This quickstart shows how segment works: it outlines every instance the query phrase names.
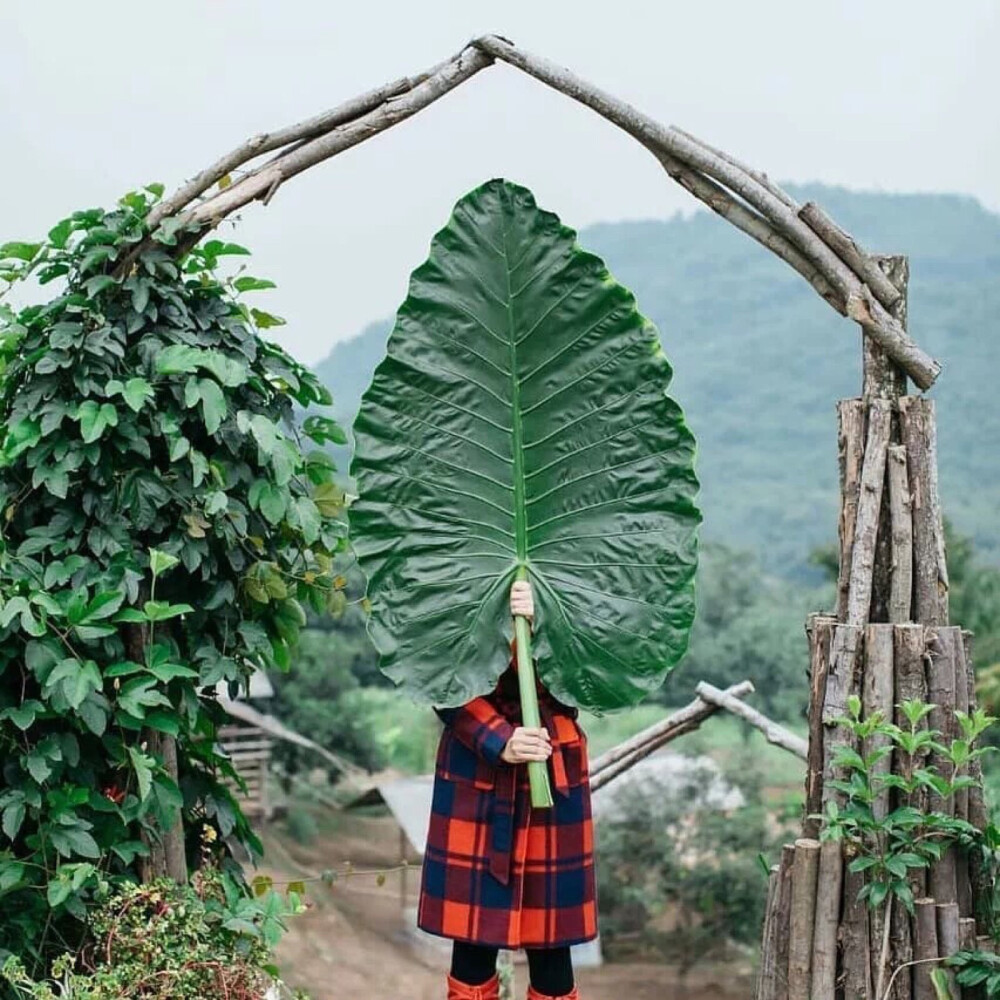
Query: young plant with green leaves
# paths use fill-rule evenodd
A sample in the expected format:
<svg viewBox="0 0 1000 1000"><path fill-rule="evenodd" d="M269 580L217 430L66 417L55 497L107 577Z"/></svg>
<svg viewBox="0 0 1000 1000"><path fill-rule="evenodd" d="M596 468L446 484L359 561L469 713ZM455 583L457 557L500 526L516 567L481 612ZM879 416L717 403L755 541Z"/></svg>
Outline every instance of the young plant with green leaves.
<svg viewBox="0 0 1000 1000"><path fill-rule="evenodd" d="M633 294L613 279L601 259L584 251L555 215L538 208L529 190L494 179L459 200L447 225L433 238L429 259L412 274L409 291L354 424L355 454L351 468L361 494L349 511L352 539L372 600L370 631L385 673L420 700L451 707L488 692L509 664L512 631L507 599L513 581L528 579L535 594L536 619L532 635L521 616L514 622L523 723L539 726L533 659L548 690L567 703L600 712L631 706L658 687L686 650L694 611L697 511L694 439L677 404L667 393L672 371L654 326L638 312ZM549 800L544 764L528 765L535 805Z"/></svg>
<svg viewBox="0 0 1000 1000"><path fill-rule="evenodd" d="M996 950L990 951L978 949L972 950L963 950L948 958L945 964L953 972L955 981L963 990L963 997L967 992L973 996L981 995L985 1000L997 1000L1000 996L1000 955ZM938 995L944 1000L953 1000L948 991L948 978L941 970L935 970L933 976ZM994 946L998 943L994 937Z"/></svg>
<svg viewBox="0 0 1000 1000"><path fill-rule="evenodd" d="M973 713L955 712L962 736L946 741L940 731L920 725L935 707L913 699L899 704L907 725L898 727L877 711L862 719L860 698L848 698L848 716L838 720L861 746L874 737L882 738L871 752L863 754L851 746L839 746L832 765L846 777L829 782L844 796L844 805L829 801L823 838L842 838L855 856L850 865L851 871L868 873L860 895L874 909L893 896L912 913L914 901L907 875L911 869L926 868L952 845L972 846L980 832L966 821L937 810L918 807L918 794L924 790L941 801L976 782L965 770L969 763L992 749L973 745L995 720L978 707ZM887 789L895 789L897 806L881 816L873 806ZM904 762L899 774L879 769L877 763L894 754ZM932 760L944 761L944 769L936 765Z"/></svg>
<svg viewBox="0 0 1000 1000"><path fill-rule="evenodd" d="M982 893L976 915L978 930L984 929L993 947L962 950L949 957L945 963L958 985L975 996L981 996L986 1000L1000 1000L1000 904L1000 831L994 818L983 831L981 839L972 847L971 860L980 868L978 880ZM948 976L935 970L935 979L939 994L947 1000Z"/></svg>
<svg viewBox="0 0 1000 1000"><path fill-rule="evenodd" d="M928 806L947 799L960 789L972 787L977 783L968 773L968 764L993 749L974 745L995 720L978 707L973 713L954 712L960 736L947 740L942 732L923 724L935 707L917 700L906 700L898 706L906 724L901 726L887 720L880 711L863 718L861 700L853 695L848 700L848 715L835 721L852 735L851 745L839 746L833 760L834 771L844 776L829 782L842 795L841 805L833 798L828 803L822 839L843 839L851 872L865 872L865 882L858 895L872 910L885 909L880 967L887 969L890 910L895 900L912 914L915 905L909 877L914 870L927 868L953 846L968 851L981 849L985 835L969 822ZM893 773L877 766L890 755L903 763ZM893 808L876 808L878 802L893 802ZM861 752L853 747L875 746L869 752Z"/></svg>
<svg viewBox="0 0 1000 1000"><path fill-rule="evenodd" d="M43 242L0 245L0 367L0 838L0 958L15 951L38 973L54 951L82 940L87 909L108 884L132 879L170 830L184 832L207 822L257 856L260 845L222 779L235 773L216 743L216 728L226 718L214 694L220 681L234 693L256 668L287 665L308 605L320 612L341 597L333 562L346 544L341 495L323 445L345 437L325 415L300 418L296 408L331 402L316 378L261 333L282 321L243 302L243 294L272 286L242 270L223 277L219 263L244 258L245 248L216 239L192 247L196 234L169 218L150 235L145 219L163 191L154 186L125 196L114 209L78 211L55 226ZM16 308L6 291L29 280L57 290L45 303Z"/></svg>

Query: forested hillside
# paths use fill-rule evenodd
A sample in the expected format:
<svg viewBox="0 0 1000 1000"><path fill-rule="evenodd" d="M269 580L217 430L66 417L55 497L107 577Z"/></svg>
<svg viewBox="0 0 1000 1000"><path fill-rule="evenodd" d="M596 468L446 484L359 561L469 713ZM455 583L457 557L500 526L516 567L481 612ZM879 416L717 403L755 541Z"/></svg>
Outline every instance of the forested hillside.
<svg viewBox="0 0 1000 1000"><path fill-rule="evenodd" d="M672 392L685 409L699 443L698 463L705 516L703 538L756 552L765 568L801 579L816 578L806 559L814 547L830 542L836 531L836 400L859 392L860 354L857 328L833 312L792 270L714 216L701 212L664 221L609 223L583 230L580 243L603 256L616 277L636 292L641 310L655 322L676 372ZM813 185L790 189L801 200L813 198L872 251L909 253L911 261L910 311L912 335L946 366L932 394L938 401L941 490L945 512L959 532L972 536L983 559L1000 563L1000 404L995 387L1000 367L1000 219L970 198L950 195L887 195ZM382 352L390 321L381 321L336 346L316 370L335 395L336 411L348 424Z"/></svg>

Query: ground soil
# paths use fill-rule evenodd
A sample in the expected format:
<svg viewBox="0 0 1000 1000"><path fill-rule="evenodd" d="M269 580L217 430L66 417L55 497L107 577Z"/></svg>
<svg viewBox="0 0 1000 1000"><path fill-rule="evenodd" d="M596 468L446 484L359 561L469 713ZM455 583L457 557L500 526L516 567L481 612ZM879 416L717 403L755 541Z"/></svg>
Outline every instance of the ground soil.
<svg viewBox="0 0 1000 1000"><path fill-rule="evenodd" d="M306 988L314 1000L445 1000L444 976L448 958L447 943L415 943L401 912L401 874L393 871L379 887L375 874L357 874L337 879L332 888L319 881L307 883L310 911L293 919L276 955L284 978L290 986ZM326 813L319 836L307 846L294 842L276 824L264 834L267 863L259 870L279 882L316 875L328 869L341 869L347 860L358 873L397 865L400 847L398 830L389 816ZM750 970L745 964L722 967L698 966L681 980L675 968L660 963L613 963L577 970L581 1000L746 1000L751 996ZM523 963L515 965L516 998L524 997L526 978ZM419 881L418 868L405 873L410 901L413 905Z"/></svg>

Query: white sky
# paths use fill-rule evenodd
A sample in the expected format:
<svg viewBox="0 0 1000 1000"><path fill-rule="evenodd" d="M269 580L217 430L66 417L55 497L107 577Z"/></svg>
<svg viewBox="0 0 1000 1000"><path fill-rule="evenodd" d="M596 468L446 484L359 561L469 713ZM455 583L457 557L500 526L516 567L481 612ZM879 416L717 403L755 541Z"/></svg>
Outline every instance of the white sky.
<svg viewBox="0 0 1000 1000"><path fill-rule="evenodd" d="M124 190L158 179L172 187L254 132L289 124L388 80L422 70L458 50L469 37L493 30L566 66L666 123L677 124L780 178L890 191L945 191L971 194L1000 211L1000 128L995 104L1000 91L1000 5L994 0L825 0L719 0L692 4L653 0L513 0L488 5L474 0L280 0L173 0L154 4L123 0L0 0L0 240L35 238L72 209L111 202ZM488 178L502 175L533 188L540 202L576 229L596 221L667 216L693 204L642 148L596 116L503 66L485 72L409 122L294 179L267 208L251 206L232 236L255 250L254 272L280 283L259 302L290 320L276 337L307 363L323 358L334 341L395 310L433 235L461 194Z"/></svg>

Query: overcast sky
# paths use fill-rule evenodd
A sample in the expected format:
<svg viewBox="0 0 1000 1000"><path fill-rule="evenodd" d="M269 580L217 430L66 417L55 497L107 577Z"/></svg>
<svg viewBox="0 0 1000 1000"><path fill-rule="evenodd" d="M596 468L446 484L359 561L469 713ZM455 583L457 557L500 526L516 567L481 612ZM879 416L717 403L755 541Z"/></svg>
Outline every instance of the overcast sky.
<svg viewBox="0 0 1000 1000"><path fill-rule="evenodd" d="M882 191L945 191L971 194L1000 211L1000 126L995 102L1000 91L1000 4L993 0L825 0L719 0L697 4L650 0L509 0L497 5L465 0L255 0L173 0L156 3L127 0L0 0L0 151L0 240L37 237L71 209L112 202L124 190L156 179L172 187L255 132L292 123L387 80L422 70L457 50L476 33L497 32L564 65L664 122L679 125L783 180L816 180ZM488 178L502 175L533 188L540 202L576 229L596 221L666 217L693 204L642 148L595 115L506 67L494 67L398 128L293 179L267 208L251 206L230 235L254 248L254 272L279 281L265 303L290 321L276 336L307 363L324 357L333 342L394 311L405 295L407 278L460 195Z"/></svg>

